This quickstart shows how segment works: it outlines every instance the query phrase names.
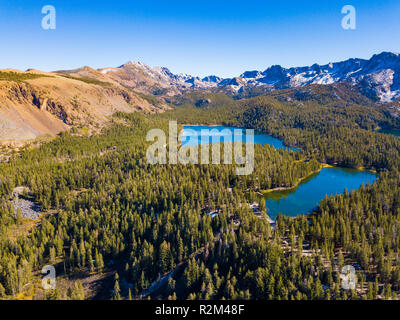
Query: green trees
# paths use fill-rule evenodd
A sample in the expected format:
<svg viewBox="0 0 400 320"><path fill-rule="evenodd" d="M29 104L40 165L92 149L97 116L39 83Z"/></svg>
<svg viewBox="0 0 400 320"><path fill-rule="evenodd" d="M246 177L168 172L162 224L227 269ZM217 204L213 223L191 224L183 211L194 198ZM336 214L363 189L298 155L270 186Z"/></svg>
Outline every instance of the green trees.
<svg viewBox="0 0 400 320"><path fill-rule="evenodd" d="M0 296L15 296L44 264L62 262L67 276L79 272L87 274L112 270L118 272L114 284L113 298L137 298L156 281L169 274L168 282L157 289L157 295L167 299L322 299L361 298L357 294L349 292L344 295L340 285L339 272L347 263L358 263L366 276L368 291L363 296L375 299L381 286L385 296L400 291L400 273L398 265L400 201L399 142L391 137L367 131L375 122L358 110L352 115L341 114L334 117L336 110L314 106L304 113L276 103L266 107L261 99L246 106L247 113L228 115L237 124L244 124L283 137L287 143L302 146L303 152L277 150L269 146L255 147L255 171L251 176L236 177L233 166L195 165L171 165L149 166L145 160L146 149L145 134L152 127L166 128L168 114L159 116L129 115L118 114L126 125L116 125L99 135L84 137L65 134L37 149L24 152L7 163L0 164ZM325 199L311 216L292 219L279 215L275 228L271 228L266 219L255 216L246 204L257 199L258 190L293 185L299 179L319 169L319 161L336 162L347 165L373 167L381 170L380 179L373 185ZM51 208L51 214L29 233L10 238L9 233L16 225L8 195L17 185L27 185L42 209ZM85 298L83 284L77 281L67 298L80 299ZM207 120L213 114L201 112L198 119ZM131 292L121 289L122 280L128 282ZM335 119L344 125L337 127L327 124ZM219 211L213 219L206 214L211 211ZM322 119L323 111L327 112L327 119ZM378 283L373 285L370 278L377 279ZM386 121L380 112L377 118ZM361 127L354 130L354 121Z"/></svg>
<svg viewBox="0 0 400 320"><path fill-rule="evenodd" d="M0 298L4 298L6 294L6 292L2 284L0 284Z"/></svg>
<svg viewBox="0 0 400 320"><path fill-rule="evenodd" d="M70 294L70 299L73 300L84 300L85 298L84 289L82 284L80 281L76 281L74 284L74 287L71 293Z"/></svg>
<svg viewBox="0 0 400 320"><path fill-rule="evenodd" d="M118 273L116 273L114 279L114 285L113 296L113 300L121 300L121 293L119 281L119 277Z"/></svg>
<svg viewBox="0 0 400 320"><path fill-rule="evenodd" d="M173 257L170 249L170 245L165 241L163 241L160 246L159 253L160 270L162 274L166 273L167 272L173 268L174 260L173 262Z"/></svg>

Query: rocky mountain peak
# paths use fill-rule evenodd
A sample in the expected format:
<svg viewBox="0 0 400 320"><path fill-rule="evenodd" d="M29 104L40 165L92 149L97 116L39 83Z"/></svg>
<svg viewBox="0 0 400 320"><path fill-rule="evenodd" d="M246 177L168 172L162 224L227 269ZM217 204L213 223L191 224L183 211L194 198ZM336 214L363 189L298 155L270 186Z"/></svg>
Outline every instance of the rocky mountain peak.
<svg viewBox="0 0 400 320"><path fill-rule="evenodd" d="M352 58L338 62L332 62L322 65L315 63L309 66L285 68L280 65L272 65L263 71L255 70L245 71L239 77L223 78L213 75L202 78L185 74L175 74L165 67L150 67L142 62L130 61L117 68L100 69L102 73L111 76L114 80L127 86L136 88L141 91L153 93L155 89L158 93L160 88L171 95L191 89L205 90L210 89L217 90L232 94L244 91L249 92L263 92L263 88L270 90L302 87L307 85L314 84L328 85L338 83L350 83L366 96L378 101L387 102L400 99L400 57L398 53L384 52L373 55L369 60L356 58Z"/></svg>

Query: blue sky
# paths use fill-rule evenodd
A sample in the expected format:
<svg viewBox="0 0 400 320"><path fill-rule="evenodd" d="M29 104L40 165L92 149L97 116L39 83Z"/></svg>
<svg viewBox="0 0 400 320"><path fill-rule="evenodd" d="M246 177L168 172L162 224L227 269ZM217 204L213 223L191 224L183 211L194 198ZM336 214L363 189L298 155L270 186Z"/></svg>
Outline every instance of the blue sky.
<svg viewBox="0 0 400 320"><path fill-rule="evenodd" d="M367 58L382 51L400 51L400 1L396 0L296 1L240 0L162 1L154 0L128 1L48 0L42 1L0 0L0 68L12 68L21 69L34 68L47 71L76 68L86 65L96 68L118 66L130 60L141 61L152 66L165 66L175 73L186 73L202 76L213 74L226 77L238 75L246 70L263 70L276 63L286 67L308 65L342 60L352 57ZM357 30L344 30L341 26L341 8L348 3L357 9ZM43 30L41 26L42 15L41 10L44 5L53 5L56 9L56 30Z"/></svg>

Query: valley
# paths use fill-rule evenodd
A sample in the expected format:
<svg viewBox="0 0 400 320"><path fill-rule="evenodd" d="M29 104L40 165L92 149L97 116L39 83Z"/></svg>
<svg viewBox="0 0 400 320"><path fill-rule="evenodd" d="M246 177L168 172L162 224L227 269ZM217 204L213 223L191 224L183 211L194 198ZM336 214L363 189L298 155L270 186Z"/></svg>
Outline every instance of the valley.
<svg viewBox="0 0 400 320"><path fill-rule="evenodd" d="M258 92L228 93L210 84L205 88L183 87L182 83L192 79L178 77L172 86L169 79L175 77L162 68L154 69L135 62L116 68L96 69L86 68L48 73L7 71L1 74L0 91L3 141L22 142L17 150L11 144L0 164L0 299L114 299L219 299L323 300L398 299L400 292L399 244L400 208L400 140L396 135L383 133L400 129L396 100L385 102L370 98L355 86L342 82L327 84L313 83ZM146 138L147 132L156 128L168 133L170 121L176 121L184 133L182 145L198 146L201 140L191 139L185 130L249 128L255 130L254 171L249 175L240 176L235 173L236 165L191 164L151 164L146 161L146 151L151 143ZM56 289L45 291L41 288L41 268L46 265L54 265L60 285ZM346 265L356 265L359 282L353 290L342 289L341 270ZM22 202L16 203L13 191L25 189ZM257 202L260 206L256 215L250 205ZM205 82L224 81L210 76ZM210 137L206 137L206 147L212 148ZM233 136L235 142L245 142Z"/></svg>

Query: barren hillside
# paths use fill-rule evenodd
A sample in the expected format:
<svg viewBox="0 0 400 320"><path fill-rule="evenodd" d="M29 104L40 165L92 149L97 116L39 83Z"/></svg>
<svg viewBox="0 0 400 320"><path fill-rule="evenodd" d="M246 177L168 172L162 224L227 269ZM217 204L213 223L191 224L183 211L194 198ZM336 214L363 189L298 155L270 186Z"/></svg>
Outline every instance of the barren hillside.
<svg viewBox="0 0 400 320"><path fill-rule="evenodd" d="M66 130L71 126L84 127L91 129L98 129L106 122L108 117L117 111L131 112L136 111L157 112L169 107L164 102L156 99L149 99L121 86L117 83L106 82L101 79L90 79L79 76L75 77L53 73L46 73L34 70L23 72L15 70L2 70L0 74L0 140L25 140L34 138L39 135L48 134L53 135L61 131Z"/></svg>

